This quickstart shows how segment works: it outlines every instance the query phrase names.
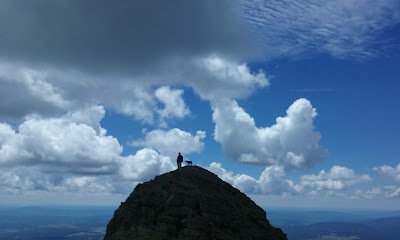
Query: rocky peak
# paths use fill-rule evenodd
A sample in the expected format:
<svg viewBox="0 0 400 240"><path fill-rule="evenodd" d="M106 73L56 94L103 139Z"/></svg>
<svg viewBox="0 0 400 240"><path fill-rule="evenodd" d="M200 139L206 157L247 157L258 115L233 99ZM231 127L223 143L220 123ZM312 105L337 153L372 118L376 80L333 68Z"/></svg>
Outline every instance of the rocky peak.
<svg viewBox="0 0 400 240"><path fill-rule="evenodd" d="M105 240L146 239L240 239L248 239L283 240L287 239L281 229L275 228L267 221L265 211L254 203L251 199L237 189L222 180L216 175L202 168L195 166L189 166L158 176L153 180L137 185L135 189L115 212L107 227Z"/></svg>

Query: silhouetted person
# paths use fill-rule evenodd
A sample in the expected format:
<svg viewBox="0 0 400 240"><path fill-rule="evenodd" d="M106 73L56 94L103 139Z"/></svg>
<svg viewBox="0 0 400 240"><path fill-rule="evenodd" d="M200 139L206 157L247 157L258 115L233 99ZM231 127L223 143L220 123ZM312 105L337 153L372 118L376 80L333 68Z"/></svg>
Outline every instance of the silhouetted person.
<svg viewBox="0 0 400 240"><path fill-rule="evenodd" d="M178 168L179 170L181 168L181 164L183 161L183 157L179 151L179 154L177 158L177 162Z"/></svg>

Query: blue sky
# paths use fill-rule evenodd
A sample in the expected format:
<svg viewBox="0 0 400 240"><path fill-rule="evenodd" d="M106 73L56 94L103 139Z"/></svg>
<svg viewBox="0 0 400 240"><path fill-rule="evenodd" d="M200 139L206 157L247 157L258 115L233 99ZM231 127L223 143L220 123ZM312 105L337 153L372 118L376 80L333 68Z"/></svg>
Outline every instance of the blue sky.
<svg viewBox="0 0 400 240"><path fill-rule="evenodd" d="M137 184L176 168L176 156L179 151L195 164L208 169L250 196L263 207L398 208L400 193L400 126L399 93L398 84L400 52L400 1L337 0L333 1L307 0L264 1L260 0L218 1L123 1L115 3L100 0L95 7L85 0L80 2L39 0L35 2L6 0L0 3L0 96L0 203L5 204L78 204L116 205L123 201Z"/></svg>

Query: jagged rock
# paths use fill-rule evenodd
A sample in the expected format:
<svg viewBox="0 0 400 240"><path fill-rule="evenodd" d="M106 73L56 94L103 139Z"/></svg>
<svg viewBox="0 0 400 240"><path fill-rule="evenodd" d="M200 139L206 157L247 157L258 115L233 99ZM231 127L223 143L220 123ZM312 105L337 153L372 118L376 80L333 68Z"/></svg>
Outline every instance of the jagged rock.
<svg viewBox="0 0 400 240"><path fill-rule="evenodd" d="M197 166L187 167L158 176L154 180L138 185L125 202L121 203L107 227L105 240L118 240L135 239L139 240L176 239L248 239L283 240L287 239L281 229L275 228L267 221L265 211L244 194L219 178L214 174Z"/></svg>

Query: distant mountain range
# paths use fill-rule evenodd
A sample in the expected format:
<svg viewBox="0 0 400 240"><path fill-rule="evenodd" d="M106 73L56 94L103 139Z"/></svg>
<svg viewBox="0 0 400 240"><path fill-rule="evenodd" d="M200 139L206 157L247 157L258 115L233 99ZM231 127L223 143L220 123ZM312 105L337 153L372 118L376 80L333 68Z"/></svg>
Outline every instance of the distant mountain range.
<svg viewBox="0 0 400 240"><path fill-rule="evenodd" d="M400 233L400 213L397 211L387 211L383 212L373 211L355 211L356 213L338 211L320 211L290 210L277 210L275 211L269 211L271 222L282 229L287 234L288 239L299 240L373 240L385 239L386 240L395 240L399 239ZM377 216L395 216L393 217L372 218Z"/></svg>

